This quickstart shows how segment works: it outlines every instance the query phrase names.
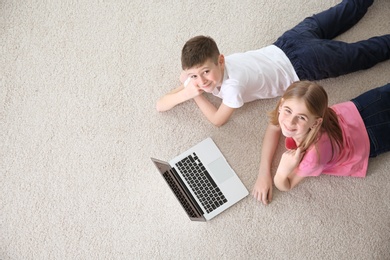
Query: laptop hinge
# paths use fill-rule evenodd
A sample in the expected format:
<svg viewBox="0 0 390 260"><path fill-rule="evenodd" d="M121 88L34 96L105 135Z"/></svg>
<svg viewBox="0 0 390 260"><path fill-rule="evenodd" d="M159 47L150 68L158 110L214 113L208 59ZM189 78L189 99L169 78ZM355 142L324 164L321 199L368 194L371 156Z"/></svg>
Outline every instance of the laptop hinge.
<svg viewBox="0 0 390 260"><path fill-rule="evenodd" d="M205 221L204 214L201 208L197 204L194 198L179 176L174 167L170 170L165 172L163 175L164 178L177 198L191 220L200 221Z"/></svg>

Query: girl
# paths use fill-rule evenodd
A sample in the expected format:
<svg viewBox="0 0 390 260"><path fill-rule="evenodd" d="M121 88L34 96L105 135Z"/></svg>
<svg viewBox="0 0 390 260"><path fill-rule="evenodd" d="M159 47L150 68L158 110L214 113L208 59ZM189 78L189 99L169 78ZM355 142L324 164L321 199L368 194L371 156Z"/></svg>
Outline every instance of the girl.
<svg viewBox="0 0 390 260"><path fill-rule="evenodd" d="M288 191L294 187L307 176L319 176L320 173L341 176L365 177L368 164L368 158L390 150L390 89L390 84L371 90L350 101L328 107L328 96L324 89L318 84L307 81L299 81L291 84L278 103L276 108L270 114L270 122L265 134L262 151L259 174L252 193L256 199L266 204L272 200L272 187L271 164L281 132L286 138L286 146L287 150L282 156L274 178L275 186L282 191Z"/></svg>

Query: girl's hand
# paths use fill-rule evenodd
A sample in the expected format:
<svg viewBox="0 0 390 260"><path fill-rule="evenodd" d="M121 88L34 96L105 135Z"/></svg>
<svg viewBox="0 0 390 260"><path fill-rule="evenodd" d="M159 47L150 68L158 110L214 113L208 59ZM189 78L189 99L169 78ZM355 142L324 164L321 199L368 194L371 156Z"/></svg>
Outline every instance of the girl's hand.
<svg viewBox="0 0 390 260"><path fill-rule="evenodd" d="M285 176L287 176L292 172L295 170L295 169L299 164L304 154L299 146L296 150L288 150L284 152L282 156L278 167L277 172Z"/></svg>
<svg viewBox="0 0 390 260"><path fill-rule="evenodd" d="M269 173L260 172L258 176L257 180L253 188L252 193L253 197L259 201L266 205L272 201L272 179L270 171Z"/></svg>

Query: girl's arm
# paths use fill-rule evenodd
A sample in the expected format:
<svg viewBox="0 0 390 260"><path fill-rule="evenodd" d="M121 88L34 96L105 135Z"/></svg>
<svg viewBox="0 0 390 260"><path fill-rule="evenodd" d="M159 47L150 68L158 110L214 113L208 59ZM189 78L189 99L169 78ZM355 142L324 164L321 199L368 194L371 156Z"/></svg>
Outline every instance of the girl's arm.
<svg viewBox="0 0 390 260"><path fill-rule="evenodd" d="M305 178L297 175L296 175L295 171L299 164L304 154L300 147L295 150L288 150L283 154L277 170L276 174L274 178L275 185L279 190L283 191L287 191L291 189L297 185L300 181Z"/></svg>
<svg viewBox="0 0 390 260"><path fill-rule="evenodd" d="M252 191L254 198L266 205L267 204L272 201L272 179L271 170L272 162L279 140L281 133L281 127L270 124L267 127L263 140L259 172L258 177Z"/></svg>

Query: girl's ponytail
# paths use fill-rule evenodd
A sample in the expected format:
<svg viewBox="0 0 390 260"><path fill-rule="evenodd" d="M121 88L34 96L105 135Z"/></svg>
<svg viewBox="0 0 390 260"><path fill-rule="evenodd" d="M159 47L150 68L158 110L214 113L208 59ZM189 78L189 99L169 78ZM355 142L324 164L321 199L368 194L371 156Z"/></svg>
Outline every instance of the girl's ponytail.
<svg viewBox="0 0 390 260"><path fill-rule="evenodd" d="M343 136L341 128L338 121L338 117L337 115L332 108L327 107L324 114L323 119L322 127L325 132L329 134L328 135L332 142L333 149L337 146L338 149L341 150L343 141Z"/></svg>

